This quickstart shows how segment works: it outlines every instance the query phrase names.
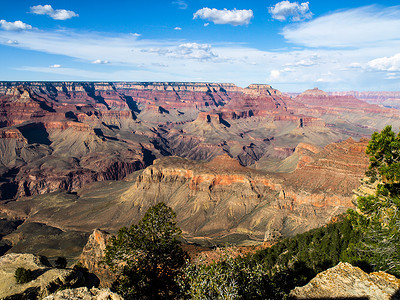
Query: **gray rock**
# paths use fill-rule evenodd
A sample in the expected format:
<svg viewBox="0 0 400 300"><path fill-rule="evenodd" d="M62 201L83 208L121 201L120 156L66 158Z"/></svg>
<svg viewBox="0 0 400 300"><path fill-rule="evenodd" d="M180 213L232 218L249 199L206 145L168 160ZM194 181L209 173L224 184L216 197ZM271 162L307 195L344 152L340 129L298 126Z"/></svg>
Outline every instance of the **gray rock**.
<svg viewBox="0 0 400 300"><path fill-rule="evenodd" d="M297 287L290 292L290 297L294 299L326 299L355 298L375 300L389 300L398 299L398 293L400 289L400 280L394 276L383 272L366 273L359 268L355 267L348 263L339 263L338 265L325 271L320 273L315 277L306 285L302 287Z"/></svg>
<svg viewBox="0 0 400 300"><path fill-rule="evenodd" d="M82 287L80 288L62 290L43 299L46 300L65 300L69 299L73 300L77 299L90 300L123 300L124 298L117 294L112 292L108 289L99 289L95 288L89 289L86 287Z"/></svg>

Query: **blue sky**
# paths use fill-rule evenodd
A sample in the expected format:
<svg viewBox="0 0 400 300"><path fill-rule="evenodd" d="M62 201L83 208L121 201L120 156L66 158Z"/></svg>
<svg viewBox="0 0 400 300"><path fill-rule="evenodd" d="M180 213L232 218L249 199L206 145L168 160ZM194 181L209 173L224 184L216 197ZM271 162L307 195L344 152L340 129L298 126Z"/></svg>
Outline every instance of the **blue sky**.
<svg viewBox="0 0 400 300"><path fill-rule="evenodd" d="M283 91L302 91L316 86L328 91L343 90L400 90L400 7L397 1L264 1L215 1L166 0L154 1L79 1L27 1L3 2L0 14L0 80L26 81L186 81L231 82L244 87L251 83L267 83Z"/></svg>

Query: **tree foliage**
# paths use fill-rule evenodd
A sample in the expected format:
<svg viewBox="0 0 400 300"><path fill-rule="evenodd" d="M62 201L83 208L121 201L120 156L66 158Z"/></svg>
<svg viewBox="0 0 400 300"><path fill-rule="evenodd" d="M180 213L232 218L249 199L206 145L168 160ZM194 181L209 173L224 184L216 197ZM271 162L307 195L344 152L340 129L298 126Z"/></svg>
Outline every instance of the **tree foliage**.
<svg viewBox="0 0 400 300"><path fill-rule="evenodd" d="M353 247L358 256L362 256L372 264L378 270L382 270L390 272L396 275L400 275L400 217L399 213L400 203L400 133L396 135L392 130L392 126L386 126L380 133L375 132L372 136L367 148L366 152L370 157L370 166L367 172L368 180L364 182L361 190L367 191L357 198L357 211L351 211L349 212L353 219L353 223L356 229L363 233L363 238L358 244Z"/></svg>
<svg viewBox="0 0 400 300"><path fill-rule="evenodd" d="M211 300L218 299L269 299L268 296L274 294L270 285L271 283L269 279L268 272L261 264L253 263L242 257L234 257L226 249L220 259L211 263L202 262L195 264L190 264L185 268L181 283L184 292L184 296L188 299L207 299Z"/></svg>
<svg viewBox="0 0 400 300"><path fill-rule="evenodd" d="M163 203L159 203L148 210L141 221L137 225L133 225L129 228L124 227L119 230L117 236L111 238L106 248L105 261L118 275L117 279L112 286L114 290L127 298L136 299L159 299L172 298L176 296L179 290L178 286L175 279L180 273L183 266L187 258L187 254L181 249L179 240L181 231L177 226L175 219L176 215L172 210Z"/></svg>
<svg viewBox="0 0 400 300"><path fill-rule="evenodd" d="M359 233L353 229L350 219L346 216L342 216L341 220L296 236L284 239L271 247L246 256L234 258L230 255L225 255L219 260L210 264L203 263L188 265L184 271L182 287L188 299L261 299L277 300L284 299L294 287L304 285L318 273L336 265L339 261L348 261L362 267L366 266L352 252L348 252L349 245L359 242Z"/></svg>

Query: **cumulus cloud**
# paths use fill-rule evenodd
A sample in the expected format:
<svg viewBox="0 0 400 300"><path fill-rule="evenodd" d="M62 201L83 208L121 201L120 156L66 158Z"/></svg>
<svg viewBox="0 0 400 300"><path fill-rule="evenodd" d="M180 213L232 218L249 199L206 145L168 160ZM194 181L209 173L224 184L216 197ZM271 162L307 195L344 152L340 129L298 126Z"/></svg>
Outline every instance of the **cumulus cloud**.
<svg viewBox="0 0 400 300"><path fill-rule="evenodd" d="M79 15L72 11L63 9L53 9L51 5L36 5L38 6L33 6L30 8L30 12L34 14L41 15L47 15L56 20L64 20L71 19L71 18L79 16Z"/></svg>
<svg viewBox="0 0 400 300"><path fill-rule="evenodd" d="M327 47L331 48L352 47L369 47L377 45L378 43L387 46L388 41L400 40L400 10L400 6L396 6L383 9L376 6L367 6L349 10L336 12L320 17L306 23L302 23L295 26L286 26L281 34L290 42L309 47Z"/></svg>
<svg viewBox="0 0 400 300"><path fill-rule="evenodd" d="M55 64L48 67L52 68L61 68L61 65L59 64Z"/></svg>
<svg viewBox="0 0 400 300"><path fill-rule="evenodd" d="M253 17L253 10L236 10L238 9L231 10L227 10L225 7L222 11L214 8L212 9L205 7L195 12L193 16L193 20L198 18L207 20L211 21L215 24L229 24L234 26L243 25L247 25Z"/></svg>
<svg viewBox="0 0 400 300"><path fill-rule="evenodd" d="M183 9L183 10L188 8L188 5L185 1L181 0L176 0L178 1L173 1L172 3L178 6L179 9Z"/></svg>
<svg viewBox="0 0 400 300"><path fill-rule="evenodd" d="M180 27L175 27L174 30L178 30L178 31L183 29Z"/></svg>
<svg viewBox="0 0 400 300"><path fill-rule="evenodd" d="M33 28L32 26L22 22L23 21L8 22L5 20L0 20L0 25L2 29L9 31L14 31L29 30Z"/></svg>
<svg viewBox="0 0 400 300"><path fill-rule="evenodd" d="M367 66L373 69L381 71L398 72L400 71L400 53L398 53L390 57L383 57L374 59L368 62Z"/></svg>
<svg viewBox="0 0 400 300"><path fill-rule="evenodd" d="M273 18L280 21L285 21L290 18L292 21L300 21L312 18L313 13L309 9L309 2L304 2L300 4L298 2L282 1L273 6L268 8L268 10L272 17Z"/></svg>
<svg viewBox="0 0 400 300"><path fill-rule="evenodd" d="M136 37L136 38L141 36L141 34L137 33L131 33L130 35L134 37Z"/></svg>

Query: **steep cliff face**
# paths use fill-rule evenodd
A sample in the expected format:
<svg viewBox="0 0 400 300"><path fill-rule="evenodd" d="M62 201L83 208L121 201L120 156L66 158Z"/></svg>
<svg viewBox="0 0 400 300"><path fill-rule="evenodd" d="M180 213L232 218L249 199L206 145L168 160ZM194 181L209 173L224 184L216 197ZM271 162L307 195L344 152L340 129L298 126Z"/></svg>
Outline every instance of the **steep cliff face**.
<svg viewBox="0 0 400 300"><path fill-rule="evenodd" d="M306 285L302 287L297 287L290 292L290 299L361 299L382 300L399 299L400 280L394 276L383 272L374 272L369 274L364 272L359 268L355 267L348 263L339 263L338 265L319 274Z"/></svg>
<svg viewBox="0 0 400 300"><path fill-rule="evenodd" d="M110 271L110 270L103 262L107 242L112 235L108 233L99 229L95 229L89 237L87 243L83 249L82 253L79 260L85 268L87 268L89 272L95 274L99 278L101 287L110 287L112 283L116 278L114 273Z"/></svg>

